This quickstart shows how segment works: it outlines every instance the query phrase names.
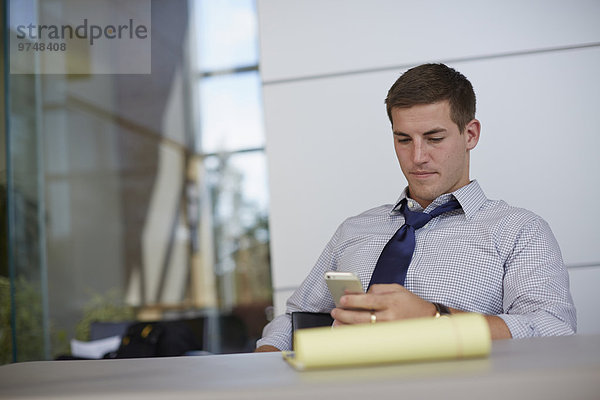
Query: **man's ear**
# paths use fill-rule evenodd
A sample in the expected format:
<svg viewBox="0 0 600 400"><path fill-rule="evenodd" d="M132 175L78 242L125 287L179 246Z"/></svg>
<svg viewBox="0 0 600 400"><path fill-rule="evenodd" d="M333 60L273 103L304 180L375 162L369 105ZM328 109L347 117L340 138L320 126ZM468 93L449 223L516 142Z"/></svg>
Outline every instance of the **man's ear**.
<svg viewBox="0 0 600 400"><path fill-rule="evenodd" d="M464 133L465 137L466 145L467 150L472 150L477 144L479 140L481 128L481 124L477 119L473 119L466 125Z"/></svg>

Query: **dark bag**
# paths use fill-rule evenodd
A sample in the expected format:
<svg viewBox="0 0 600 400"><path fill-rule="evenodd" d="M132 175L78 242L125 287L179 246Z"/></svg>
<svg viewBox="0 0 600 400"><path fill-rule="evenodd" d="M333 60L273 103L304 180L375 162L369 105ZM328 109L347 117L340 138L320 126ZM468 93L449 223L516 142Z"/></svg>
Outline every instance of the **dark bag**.
<svg viewBox="0 0 600 400"><path fill-rule="evenodd" d="M181 356L189 351L196 350L201 350L202 346L201 341L184 321L163 321L159 322L143 322L135 323L128 328L117 351L109 356L111 358L131 358L154 357Z"/></svg>

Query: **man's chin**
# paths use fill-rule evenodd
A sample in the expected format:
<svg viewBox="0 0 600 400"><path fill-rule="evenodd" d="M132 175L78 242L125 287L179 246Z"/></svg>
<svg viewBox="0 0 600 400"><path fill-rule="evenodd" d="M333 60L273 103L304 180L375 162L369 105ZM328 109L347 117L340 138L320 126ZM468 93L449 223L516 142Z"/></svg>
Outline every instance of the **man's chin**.
<svg viewBox="0 0 600 400"><path fill-rule="evenodd" d="M428 190L423 190L423 188L412 186L409 183L409 197L423 205L424 203L428 205L440 195L436 191L432 189Z"/></svg>

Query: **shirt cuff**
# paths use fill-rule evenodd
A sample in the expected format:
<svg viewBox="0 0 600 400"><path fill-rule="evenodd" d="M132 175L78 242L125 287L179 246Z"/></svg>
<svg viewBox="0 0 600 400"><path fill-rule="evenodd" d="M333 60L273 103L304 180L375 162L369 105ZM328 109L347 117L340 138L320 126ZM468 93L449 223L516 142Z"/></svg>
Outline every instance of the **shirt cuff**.
<svg viewBox="0 0 600 400"><path fill-rule="evenodd" d="M291 318L289 314L284 314L277 317L272 321L266 325L263 331L263 337L256 342L257 348L264 345L268 345L273 346L282 351L292 350L291 337Z"/></svg>
<svg viewBox="0 0 600 400"><path fill-rule="evenodd" d="M575 322L568 319L564 321L546 312L535 312L537 313L516 315L514 314L502 314L497 316L503 319L510 331L513 338L524 338L538 336L549 336L570 335L576 333Z"/></svg>
<svg viewBox="0 0 600 400"><path fill-rule="evenodd" d="M502 314L497 316L504 320L508 328L511 333L512 338L524 338L534 336L534 329L532 325L531 320L529 317L522 315L516 315Z"/></svg>

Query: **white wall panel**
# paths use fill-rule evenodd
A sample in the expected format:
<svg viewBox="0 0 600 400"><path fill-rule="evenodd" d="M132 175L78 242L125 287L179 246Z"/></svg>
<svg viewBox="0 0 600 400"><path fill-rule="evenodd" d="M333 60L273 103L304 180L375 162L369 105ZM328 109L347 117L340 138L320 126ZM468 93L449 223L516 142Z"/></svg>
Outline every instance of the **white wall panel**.
<svg viewBox="0 0 600 400"><path fill-rule="evenodd" d="M569 269L570 281L570 285L573 298L577 310L578 326L578 333L583 334L596 334L600 333L600 318L598 318L597 295L600 282L600 266L594 266L596 267L576 268Z"/></svg>
<svg viewBox="0 0 600 400"><path fill-rule="evenodd" d="M264 88L270 191L270 217L272 274L275 287L296 286L302 281L342 219L384 202L392 202L406 184L394 155L392 137L383 102L388 87L395 79L396 73L381 73L367 76L350 77L268 86Z"/></svg>
<svg viewBox="0 0 600 400"><path fill-rule="evenodd" d="M600 2L596 0L502 0L439 0L417 1L381 0L260 0L258 4L261 36L261 68L264 81L269 81L403 65L415 64L438 59L451 59L543 49L598 42L600 29L598 18L600 14Z"/></svg>
<svg viewBox="0 0 600 400"><path fill-rule="evenodd" d="M559 242L567 265L575 265L600 263L600 214L590 212L588 204L600 197L600 158L597 153L600 148L600 80L597 76L600 69L600 47L585 49L470 62L453 65L471 80L478 96L478 117L482 123L482 134L479 145L472 153L471 177L479 180L490 198L503 199L513 205L530 209L545 218L550 224Z"/></svg>

